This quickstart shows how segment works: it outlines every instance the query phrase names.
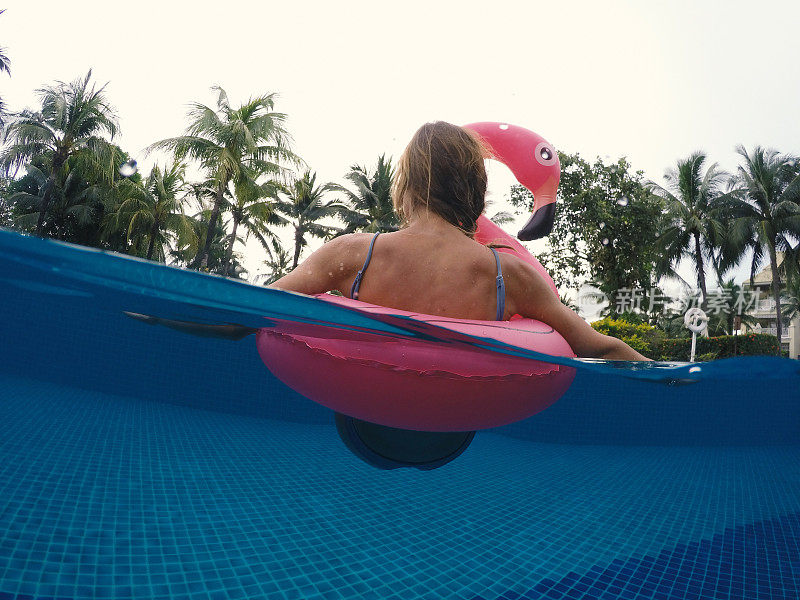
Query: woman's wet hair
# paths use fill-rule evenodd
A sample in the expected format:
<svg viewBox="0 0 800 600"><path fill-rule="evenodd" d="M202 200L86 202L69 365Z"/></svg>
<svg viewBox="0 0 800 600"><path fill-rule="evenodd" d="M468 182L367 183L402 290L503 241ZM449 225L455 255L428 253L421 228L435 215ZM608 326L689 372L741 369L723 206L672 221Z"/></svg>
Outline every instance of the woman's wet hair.
<svg viewBox="0 0 800 600"><path fill-rule="evenodd" d="M406 197L415 209L426 209L435 213L471 237L475 234L477 220L484 210L487 181L484 159L489 154L478 134L446 122L439 121L423 125L414 135L399 160L393 185L393 199L395 211L404 222L408 218L403 209L403 202Z"/></svg>

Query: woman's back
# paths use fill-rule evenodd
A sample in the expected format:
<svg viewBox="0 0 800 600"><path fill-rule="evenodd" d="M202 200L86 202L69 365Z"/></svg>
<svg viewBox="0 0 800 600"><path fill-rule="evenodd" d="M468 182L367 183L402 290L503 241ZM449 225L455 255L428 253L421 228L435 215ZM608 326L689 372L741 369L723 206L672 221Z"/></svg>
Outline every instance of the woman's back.
<svg viewBox="0 0 800 600"><path fill-rule="evenodd" d="M409 311L448 317L481 320L495 320L497 315L498 292L496 283L497 265L490 249L476 242L451 226L439 227L435 225L426 228L418 227L380 235L375 241L372 256L360 282L358 299L370 303ZM345 262L347 271L362 269L373 235L359 233L343 244L341 262ZM342 293L348 296L357 273L351 272L344 279Z"/></svg>

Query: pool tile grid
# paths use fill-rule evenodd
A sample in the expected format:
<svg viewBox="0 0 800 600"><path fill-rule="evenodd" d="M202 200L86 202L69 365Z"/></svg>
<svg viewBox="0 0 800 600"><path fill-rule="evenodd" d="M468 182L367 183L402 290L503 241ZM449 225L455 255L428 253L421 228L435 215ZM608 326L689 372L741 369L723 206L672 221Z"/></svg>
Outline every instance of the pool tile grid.
<svg viewBox="0 0 800 600"><path fill-rule="evenodd" d="M665 600L702 600L714 598L729 598L733 600L795 600L800 594L800 512L776 519L730 528L712 538L664 549L659 555L615 560L605 565L595 565L583 574L573 571L558 580L544 579L528 591L520 593L509 591L497 596L498 600L529 600L583 598L590 600L615 600L622 598ZM486 600L495 596L476 595L472 600Z"/></svg>
<svg viewBox="0 0 800 600"><path fill-rule="evenodd" d="M798 448L706 449L578 447L528 443L483 433L460 460L436 472L377 472L348 455L329 427L291 424L5 379L0 434L0 532L0 550L11 550L11 561L0 559L0 590L14 594L54 593L65 598L87 599L92 589L113 592L113 597L201 598L216 595L283 598L440 597L443 591L456 598L526 593L548 580L562 587L570 573L588 573L593 567L642 559L746 523L782 517L798 506Z"/></svg>

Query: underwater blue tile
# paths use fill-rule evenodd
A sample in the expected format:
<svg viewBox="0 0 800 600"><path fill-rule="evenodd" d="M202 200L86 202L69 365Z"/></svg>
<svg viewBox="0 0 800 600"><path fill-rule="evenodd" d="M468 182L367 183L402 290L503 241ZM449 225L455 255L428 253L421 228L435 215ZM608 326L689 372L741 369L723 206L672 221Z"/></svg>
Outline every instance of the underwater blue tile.
<svg viewBox="0 0 800 600"><path fill-rule="evenodd" d="M579 582L575 584L574 589L579 591L580 592L584 592L590 588L589 584L583 582Z"/></svg>
<svg viewBox="0 0 800 600"><path fill-rule="evenodd" d="M17 589L19 595L28 596L33 596L36 592L37 584L29 581L23 581L19 583Z"/></svg>
<svg viewBox="0 0 800 600"><path fill-rule="evenodd" d="M57 591L57 586L53 585L45 584L40 583L37 590L37 597L45 596L52 597L56 595Z"/></svg>
<svg viewBox="0 0 800 600"><path fill-rule="evenodd" d="M225 595L232 600L236 600L242 598L247 598L247 597L243 589L236 584L232 582L225 587Z"/></svg>
<svg viewBox="0 0 800 600"><path fill-rule="evenodd" d="M188 593L189 589L188 585L182 582L175 582L169 584L170 593L177 596L184 595Z"/></svg>
<svg viewBox="0 0 800 600"><path fill-rule="evenodd" d="M599 595L603 593L609 585L601 582L596 582L590 589L588 593Z"/></svg>
<svg viewBox="0 0 800 600"><path fill-rule="evenodd" d="M243 567L242 571L235 573L237 577L247 577L255 573L265 573L262 564L260 572L257 566L249 565L252 561L268 559L279 553L281 558L277 560L275 569L283 573L278 593L297 588L302 576L314 584L319 593L318 577L309 575L309 569L319 573L328 573L328 567L345 565L352 566L360 565L369 571L378 569L373 558L367 558L357 553L359 545L351 542L359 537L364 540L364 546L378 548L378 544L387 539L385 535L375 533L377 525L372 525L372 530L368 527L341 544L345 537L335 537L325 541L320 541L321 547L326 547L325 552L318 552L313 560L307 559L302 569L286 563L287 557L300 561L307 547L298 545L305 539L322 540L315 528L317 524L312 520L304 519L301 515L295 514L294 524L298 529L293 532L275 533L271 543L262 542L262 531L267 535L269 527L249 527L247 536L239 538L235 535L227 538L222 523L240 518L244 521L253 519L254 513L271 510L286 511L286 505L276 502L267 509L267 503L263 502L251 509L247 504L253 498L243 494L238 498L235 493L222 492L217 495L213 493L208 497L212 499L204 503L204 508L209 508L210 521L216 525L205 529L197 527L191 535L177 535L164 537L164 542L174 548L181 546L180 552L169 552L171 556L186 560L175 561L175 566L170 571L170 561L165 559L154 565L149 560L148 550L154 542L149 533L145 542L141 543L131 540L125 544L116 546L119 556L130 555L131 560L121 565L122 571L127 572L131 577L126 585L135 586L135 590L124 590L138 598L147 596L143 593L146 589L160 594L162 590L156 587L159 583L153 573L178 573L177 581L182 582L185 575L198 578L203 582L203 590L198 594L206 594L217 590L219 585L226 589L230 589L236 578L229 580L227 576L222 576L222 571L232 564L238 564ZM789 531L785 525L776 524L753 529L761 538L753 537L747 560L743 559L733 563L743 572L746 568L751 575L760 579L769 578L777 583L770 591L789 589L791 579L783 580L775 574L781 572L791 573L785 567L779 568L773 563L787 552L764 552L758 549L764 546L777 548L780 544L796 549L796 533L789 533L790 541L788 545L778 540L763 541L767 536L779 535L784 531ZM404 570L413 573L427 572L431 567L431 562L437 568L447 567L449 561L440 559L434 560L422 553L427 549L430 532L416 533L410 536L418 541L413 548L413 553L419 553L419 557L405 557L401 560L387 560L388 569L383 572L382 579L396 587L388 589L396 591L396 597L402 597L403 592L412 589L401 582L403 577L399 572ZM567 551L550 560L546 573L552 573L555 577L542 589L555 591L557 583L564 585L575 582L576 576L569 573L586 574L576 579L588 587L587 596L591 597L592 590L602 591L603 586L596 586L597 580L587 574L600 574L605 572L609 561L600 561L597 569L590 559L586 565L586 571L580 570L576 571L574 565L578 564L575 556ZM508 568L516 561L527 557L525 546L512 544L513 551L506 556L499 555L487 560L471 559L478 573L488 578L497 573L502 573L504 578L510 573L509 581L519 577L520 585L514 589L537 589L537 582L543 577L535 575L533 567L529 576L523 569ZM644 581L633 574L643 572L646 576L652 570L658 575L649 581L663 582L666 577L661 567L665 561L654 560L652 569L636 563L634 558L622 558L607 571L613 574L609 581L614 581L624 592L633 589L631 585ZM698 565L690 565L685 571L689 578L704 577L707 568L716 569L719 573L726 572L715 561L725 562L724 552L708 551L704 559L701 551L696 553ZM86 573L84 567L87 547L79 543L80 550L77 560L73 560L71 582L82 581ZM213 541L214 537L220 540L235 539L247 539L249 543L258 544L259 552L248 548L237 548L236 544L224 546L224 550L217 549L220 545ZM36 544L35 534L27 540L32 545L21 547L20 558L28 558L42 551ZM92 510L84 508L71 513L77 517L86 520L91 518ZM345 595L341 596L336 590L336 597L357 598L357 591L352 588L341 587ZM675 570L673 576L680 572L681 562L669 554L670 558L665 564L672 564ZM137 519L152 518L152 512L142 510L135 514ZM731 556L736 557L744 552L740 542L733 548ZM232 513L226 510L230 502L240 503L238 512ZM717 544L725 544L725 536L715 536L709 548ZM53 525L48 525L48 519L38 519L38 527L44 530ZM20 572L31 572L31 566L23 560L20 566ZM292 497L294 502L302 498L302 494L293 494L292 491L284 490L288 497ZM225 477L215 477L202 481L215 481L227 486ZM783 557L784 565L797 564L797 559ZM433 583L447 583L447 578L437 576L432 578ZM46 553L41 559L46 562L56 560L55 556ZM337 554L346 557L333 565L330 559ZM418 518L407 520L406 526L412 528L417 524ZM297 481L298 489L313 491L301 481ZM265 597L260 588L248 597ZM118 502L117 506L133 507L137 503ZM235 563L223 559L226 553L232 553ZM380 498L369 490L363 493L368 498ZM547 556L543 554L531 559L530 564L535 565L536 561ZM560 597L573 590L579 590L577 582L565 592ZM516 533L506 530L497 530L501 536ZM147 580L132 577L138 574L152 576ZM470 556L469 552L459 554L457 548L453 556ZM64 549L70 548L76 541L65 542ZM356 569L356 578L364 578L363 572ZM716 594L721 588L715 580L713 587ZM346 527L352 527L353 522L342 519L342 523L347 523ZM180 496L174 496L172 502L181 502ZM206 565L199 566L201 560L211 561ZM183 514L191 516L193 511L187 509ZM215 567L209 572L204 572L206 566ZM90 547L89 556L96 551L95 547ZM243 587L232 587L243 593ZM101 585L100 580L95 578L95 585ZM687 525L685 531L691 533L691 527ZM72 497L81 498L81 494L75 493ZM692 506L696 509L701 503L696 502ZM264 525L265 520L254 521ZM105 546L111 548L108 553L114 553L113 547ZM121 464L133 464L132 460ZM495 506L503 505L495 500ZM698 549L702 548L702 544L698 541ZM66 587L58 589L65 590L74 588ZM256 581L261 582L261 577L256 577ZM740 589L747 590L746 586L742 585ZM483 596L494 600L494 596ZM41 583L44 580L40 577L37 581ZM137 548L142 550L134 555ZM525 478L517 478L518 483ZM640 519L648 518L641 514ZM65 507L58 510L70 510ZM388 598L392 594L383 594ZM679 589L673 585L672 590ZM219 563L224 560L225 566ZM491 531L487 531L487 535L491 535ZM622 550L618 554L626 554ZM123 528L129 524L122 524Z"/></svg>

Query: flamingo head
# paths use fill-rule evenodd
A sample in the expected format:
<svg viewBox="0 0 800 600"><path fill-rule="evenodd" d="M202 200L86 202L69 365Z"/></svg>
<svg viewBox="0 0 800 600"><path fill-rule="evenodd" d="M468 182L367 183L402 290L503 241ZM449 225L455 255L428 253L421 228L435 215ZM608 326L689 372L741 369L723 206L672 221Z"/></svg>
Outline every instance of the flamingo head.
<svg viewBox="0 0 800 600"><path fill-rule="evenodd" d="M463 126L481 136L487 146L490 153L489 157L503 163L511 170L518 182L531 192L534 198L533 210L530 218L516 236L521 240L526 241L544 237L551 232L555 217L555 205L560 177L560 163L557 151L549 142L533 131L506 123L492 122L480 122Z"/></svg>

